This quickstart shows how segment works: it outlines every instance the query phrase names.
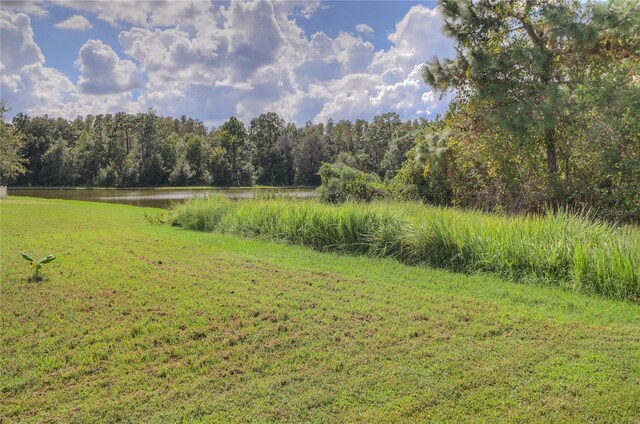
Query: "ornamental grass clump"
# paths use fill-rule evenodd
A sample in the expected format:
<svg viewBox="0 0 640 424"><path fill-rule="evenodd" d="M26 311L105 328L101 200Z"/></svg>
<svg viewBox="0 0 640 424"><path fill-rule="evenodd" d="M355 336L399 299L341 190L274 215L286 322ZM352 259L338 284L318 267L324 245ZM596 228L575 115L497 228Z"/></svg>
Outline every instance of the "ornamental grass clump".
<svg viewBox="0 0 640 424"><path fill-rule="evenodd" d="M215 232L223 232L311 247L320 250L392 258L404 263L441 268L463 273L482 272L496 274L513 281L558 286L569 290L640 301L640 231L634 227L617 227L592 219L588 214L576 214L565 211L549 211L543 215L509 216L441 207L427 207L421 204L406 202L387 202L327 204L313 200L279 199L231 201L222 197L212 197L204 199L195 199L173 208L171 220L174 224L187 229Z"/></svg>

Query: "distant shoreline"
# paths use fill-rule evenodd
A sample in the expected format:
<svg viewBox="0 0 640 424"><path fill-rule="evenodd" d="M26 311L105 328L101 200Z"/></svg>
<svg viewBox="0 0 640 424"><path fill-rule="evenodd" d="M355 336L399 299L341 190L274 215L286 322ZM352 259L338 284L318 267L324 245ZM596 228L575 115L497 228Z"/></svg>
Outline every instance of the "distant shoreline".
<svg viewBox="0 0 640 424"><path fill-rule="evenodd" d="M258 190L278 189L287 190L315 190L317 186L294 185L292 186L142 186L120 187L83 186L8 186L8 190L192 190L196 191L213 190L247 190L251 189Z"/></svg>

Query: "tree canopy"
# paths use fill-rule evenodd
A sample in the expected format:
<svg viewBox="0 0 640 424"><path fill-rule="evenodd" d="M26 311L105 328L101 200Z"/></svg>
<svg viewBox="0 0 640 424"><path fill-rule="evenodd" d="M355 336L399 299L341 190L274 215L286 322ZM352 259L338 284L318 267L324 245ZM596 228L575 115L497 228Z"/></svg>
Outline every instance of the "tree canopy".
<svg viewBox="0 0 640 424"><path fill-rule="evenodd" d="M10 181L19 175L23 174L27 171L24 165L25 159L22 155L22 150L24 142L22 136L13 129L10 125L6 124L4 120L5 114L8 110L6 107L4 100L0 101L0 185L4 185L8 181Z"/></svg>
<svg viewBox="0 0 640 424"><path fill-rule="evenodd" d="M459 101L475 100L486 103L487 119L515 137L518 143L537 143L544 147L547 168L553 200L559 202L563 193L558 168L558 132L563 116L571 113L577 92L586 84L592 84L610 70L612 63L637 66L640 28L640 7L637 1L586 2L571 0L511 0L500 2L485 0L474 2L458 0L441 0L438 6L444 17L444 33L453 39L456 45L457 54L455 58L443 60L433 59L425 66L423 76L426 83L440 91L456 89Z"/></svg>

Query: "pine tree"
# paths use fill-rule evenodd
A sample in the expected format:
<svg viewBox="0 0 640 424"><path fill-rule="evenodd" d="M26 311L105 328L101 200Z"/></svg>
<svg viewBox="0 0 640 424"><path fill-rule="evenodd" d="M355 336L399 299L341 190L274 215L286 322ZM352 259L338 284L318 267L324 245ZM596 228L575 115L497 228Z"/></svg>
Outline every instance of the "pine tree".
<svg viewBox="0 0 640 424"><path fill-rule="evenodd" d="M455 40L457 54L455 58L442 61L433 58L424 68L423 77L427 84L442 92L454 89L462 102L473 97L491 103L491 110L487 117L495 124L515 135L523 143L539 143L545 153L552 202L556 204L563 200L558 164L557 128L560 117L570 111L572 92L589 78L606 68L612 56L619 60L630 57L637 57L640 10L638 1L613 0L608 2L586 2L574 0L507 0L498 2L489 0L470 1L456 0L441 0L438 5L445 22L443 29L446 35Z"/></svg>

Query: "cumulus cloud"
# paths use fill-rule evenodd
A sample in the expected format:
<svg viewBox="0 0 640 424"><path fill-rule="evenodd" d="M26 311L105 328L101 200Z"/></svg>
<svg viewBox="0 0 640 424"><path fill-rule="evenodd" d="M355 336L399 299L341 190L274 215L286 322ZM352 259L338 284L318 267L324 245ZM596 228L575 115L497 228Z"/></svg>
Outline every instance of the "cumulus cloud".
<svg viewBox="0 0 640 424"><path fill-rule="evenodd" d="M440 33L442 19L437 11L420 5L411 8L389 36L391 48L378 51L367 38L374 30L366 24L356 25L356 33L342 32L333 38L322 32L307 35L296 20L318 9L320 3L267 1L251 2L233 0L228 3L177 1L140 1L133 5L127 2L61 2L62 6L87 13L121 28L118 39L124 56L120 57L113 48L99 40L89 40L80 49L76 62L81 74L75 86L66 76L44 65L44 57L35 42L27 15L11 14L11 25L21 27L16 33L3 29L2 90L35 90L38 72L57 89L49 88L57 104L65 104L64 113L103 113L116 110L135 111L152 107L162 114L195 116L210 124L219 124L233 114L247 121L261 113L275 111L287 119L301 124L308 120L371 118L377 114L395 110L404 118L427 116L443 109L445 103L435 96L421 80L422 63L435 55L446 56L453 53L451 42ZM35 93L24 98L24 105L36 101ZM19 45L20 54L10 55L6 52L15 50ZM139 90L139 96L132 100L132 89ZM43 109L53 102L43 99Z"/></svg>
<svg viewBox="0 0 640 424"><path fill-rule="evenodd" d="M53 0L56 5L78 11L93 13L97 18L114 26L127 24L144 27L170 26L192 24L201 17L207 18L212 8L212 3L205 1L140 0L108 1L60 0Z"/></svg>
<svg viewBox="0 0 640 424"><path fill-rule="evenodd" d="M2 8L6 10L16 12L16 13L21 12L29 15L30 16L43 17L48 15L47 11L41 4L42 2L38 0L3 0L2 3Z"/></svg>
<svg viewBox="0 0 640 424"><path fill-rule="evenodd" d="M0 19L2 34L0 38L1 48L1 60L0 65L2 69L2 76L5 76L18 74L23 66L34 63L44 63L44 57L40 49L33 39L33 33L29 16L25 14L21 13L16 14L11 12L0 10Z"/></svg>
<svg viewBox="0 0 640 424"><path fill-rule="evenodd" d="M115 53L111 47L98 40L89 40L80 49L76 64L80 70L81 75L78 81L78 88L81 93L94 94L111 94L124 92L140 86L141 80L138 74L135 64L129 60L123 60Z"/></svg>
<svg viewBox="0 0 640 424"><path fill-rule="evenodd" d="M67 95L73 88L73 84L59 71L44 66L45 59L40 49L33 39L33 32L29 16L23 13L15 13L10 11L0 10L1 45L0 60L0 86L3 96L9 101L9 105L18 111L55 110L63 105Z"/></svg>
<svg viewBox="0 0 640 424"><path fill-rule="evenodd" d="M79 114L115 112L120 110L133 112L147 109L141 102L133 101L131 93L108 94L103 96L87 96L79 93L77 87L61 72L45 65L45 58L40 49L33 39L33 31L30 19L26 14L0 10L0 23L2 48L0 52L1 75L0 80L0 90L14 113L19 112L38 115L45 114L72 118Z"/></svg>
<svg viewBox="0 0 640 424"><path fill-rule="evenodd" d="M197 23L211 23L212 18L218 15L220 8L224 7L222 2L199 0L132 0L110 1L60 0L53 0L55 4L74 10L90 12L96 14L97 18L114 26L129 24L145 28L185 26L191 26ZM318 10L330 8L329 6L321 4L320 0L290 0L273 2L291 15L300 16L306 19L311 18ZM237 1L232 0L231 4Z"/></svg>
<svg viewBox="0 0 640 424"><path fill-rule="evenodd" d="M444 56L453 53L451 42L440 33L442 21L438 11L417 5L411 9L388 37L392 44L390 49L376 52L372 43L358 36L344 32L333 38L319 32L307 37L291 16L293 9L289 3L256 3L232 2L229 6L220 8L215 25L197 26L195 34L175 29L155 30L135 28L121 33L120 41L127 55L138 61L148 76L146 99L162 110L174 99L188 97L191 101L203 102L204 93L209 96L224 91L218 107L213 107L211 111L229 111L228 102L234 102L235 108L232 113L247 120L265 111L276 111L286 118L301 123L306 121L362 117L367 118L389 111L398 111L403 117L414 118L431 115L443 109L446 102L439 101L422 81L421 70L423 62L437 54ZM196 83L200 88L196 93L188 87ZM211 119L224 120L227 116L217 115ZM366 28L360 27L361 33L368 32Z"/></svg>
<svg viewBox="0 0 640 424"><path fill-rule="evenodd" d="M356 26L356 31L359 33L369 35L373 34L374 32L373 27L372 29L369 25L362 23L357 25Z"/></svg>
<svg viewBox="0 0 640 424"><path fill-rule="evenodd" d="M268 99L273 99L271 92L259 92L261 86L265 84L269 87L283 87L284 82L295 84L289 77L292 68L303 61L309 50L308 42L292 17L293 10L288 2L232 2L227 6L220 7L216 21L205 24L198 22L195 26L195 33L174 28L166 29L154 29L134 28L120 33L119 40L125 53L139 63L141 69L149 77L144 92L141 96L158 105L160 111L172 96L184 96L192 85L235 89L241 96L250 97L258 104L266 98L259 95L268 95ZM236 109L243 109L241 105Z"/></svg>
<svg viewBox="0 0 640 424"><path fill-rule="evenodd" d="M71 30L75 30L82 31L92 28L92 25L89 20L85 17L81 15L74 15L55 25L56 28Z"/></svg>
<svg viewBox="0 0 640 424"><path fill-rule="evenodd" d="M443 109L449 100L439 101L422 81L421 74L423 63L434 55L447 56L453 53L452 43L441 33L442 20L438 11L419 5L411 8L402 20L396 24L395 31L387 37L393 44L390 49L376 52L364 73L346 75L339 79L316 85L310 94L323 99L325 104L315 118L321 121L331 118L338 119L342 116L351 116L367 118L389 111L395 111L406 118L426 117Z"/></svg>
<svg viewBox="0 0 640 424"><path fill-rule="evenodd" d="M140 62L145 71L162 73L167 78L180 68L188 72L178 78L189 76L195 78L195 82L199 82L203 79L218 81L225 78L233 81L245 80L259 68L276 61L281 49L287 40L284 33L286 29L277 19L277 15L271 2L232 2L229 6L220 8L218 26L209 22L205 25L197 25L197 37L192 37L188 32L177 29L155 30L136 28L120 33L119 40L127 55Z"/></svg>

